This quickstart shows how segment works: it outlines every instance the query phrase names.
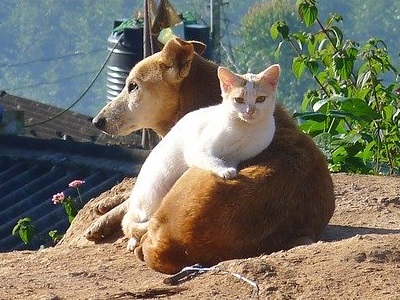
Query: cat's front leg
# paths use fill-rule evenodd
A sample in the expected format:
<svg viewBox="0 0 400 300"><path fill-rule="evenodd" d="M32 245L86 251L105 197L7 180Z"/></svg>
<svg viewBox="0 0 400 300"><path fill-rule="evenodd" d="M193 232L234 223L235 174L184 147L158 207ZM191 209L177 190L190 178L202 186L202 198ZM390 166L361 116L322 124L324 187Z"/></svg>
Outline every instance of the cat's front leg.
<svg viewBox="0 0 400 300"><path fill-rule="evenodd" d="M237 177L237 172L236 168L230 167L219 167L221 168L217 168L214 170L210 170L212 171L218 176L225 179L232 179Z"/></svg>
<svg viewBox="0 0 400 300"><path fill-rule="evenodd" d="M227 162L222 159L215 157L208 157L206 156L204 160L206 168L209 167L209 170L218 176L225 179L232 179L237 177L237 168L235 167L237 164Z"/></svg>
<svg viewBox="0 0 400 300"><path fill-rule="evenodd" d="M219 158L208 155L204 153L189 157L192 161L191 165L203 169L208 170L220 177L226 179L232 179L237 177L237 168L234 166L238 165L233 163L228 163L223 160Z"/></svg>

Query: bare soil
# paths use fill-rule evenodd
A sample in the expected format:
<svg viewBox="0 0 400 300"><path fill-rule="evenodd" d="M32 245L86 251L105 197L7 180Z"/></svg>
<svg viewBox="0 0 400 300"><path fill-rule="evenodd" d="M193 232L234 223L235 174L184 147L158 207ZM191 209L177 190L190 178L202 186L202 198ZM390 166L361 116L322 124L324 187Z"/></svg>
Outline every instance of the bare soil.
<svg viewBox="0 0 400 300"><path fill-rule="evenodd" d="M219 264L215 268L174 285L163 283L168 276L156 272L148 268L125 248L126 242L117 232L115 239L102 244L95 244L81 237L91 221L97 217L91 208L106 197L130 191L132 180L128 179L87 204L74 221L63 241L55 247L37 251L10 252L0 254L0 299L44 299L48 300L71 299L253 299L400 299L400 178L341 174L333 174L337 204L336 211L320 242L254 258L228 261Z"/></svg>

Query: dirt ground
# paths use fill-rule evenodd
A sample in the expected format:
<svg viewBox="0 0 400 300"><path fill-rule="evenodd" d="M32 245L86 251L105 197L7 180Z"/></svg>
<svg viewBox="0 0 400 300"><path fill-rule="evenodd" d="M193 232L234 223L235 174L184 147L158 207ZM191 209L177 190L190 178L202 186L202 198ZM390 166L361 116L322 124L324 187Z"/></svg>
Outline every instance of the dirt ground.
<svg viewBox="0 0 400 300"><path fill-rule="evenodd" d="M91 208L99 201L116 193L122 193L130 189L132 181L128 179L87 204L77 217L62 243L56 247L37 251L28 251L5 253L0 254L0 299L39 299L48 300L71 299L342 299L400 299L400 178L338 174L333 174L337 206L336 211L320 242L313 244L254 258L223 262L213 269L175 285L165 284L164 280L170 277L151 270L125 249L126 242L121 238L102 244L95 244L84 239L82 235L90 222L96 218Z"/></svg>

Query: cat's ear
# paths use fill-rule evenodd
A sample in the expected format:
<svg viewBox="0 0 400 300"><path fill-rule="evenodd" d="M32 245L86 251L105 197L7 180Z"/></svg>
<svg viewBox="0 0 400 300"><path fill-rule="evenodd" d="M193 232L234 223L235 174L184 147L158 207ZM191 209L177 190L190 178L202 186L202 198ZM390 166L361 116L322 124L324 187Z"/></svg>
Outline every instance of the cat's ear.
<svg viewBox="0 0 400 300"><path fill-rule="evenodd" d="M240 76L234 73L228 69L223 67L219 67L218 70L218 77L220 81L220 83L221 89L223 93L226 93L230 91L232 87L243 86L245 82L245 80Z"/></svg>
<svg viewBox="0 0 400 300"><path fill-rule="evenodd" d="M173 38L167 42L161 52L161 63L167 67L167 74L169 79L173 81L179 81L186 77L189 73L191 65L194 55L194 48L192 44L184 41L178 38Z"/></svg>
<svg viewBox="0 0 400 300"><path fill-rule="evenodd" d="M257 75L259 79L260 80L270 85L275 88L277 87L279 79L280 73L280 66L279 64L275 64L273 65L272 65L262 72Z"/></svg>

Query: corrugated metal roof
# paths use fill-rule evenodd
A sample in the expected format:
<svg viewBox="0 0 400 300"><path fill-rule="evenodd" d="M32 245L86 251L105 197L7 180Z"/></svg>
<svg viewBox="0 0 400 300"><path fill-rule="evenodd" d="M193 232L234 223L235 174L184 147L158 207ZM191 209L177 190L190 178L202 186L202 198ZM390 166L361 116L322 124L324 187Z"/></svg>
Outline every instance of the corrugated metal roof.
<svg viewBox="0 0 400 300"><path fill-rule="evenodd" d="M63 115L63 121L57 121L59 126L54 126L48 123L36 128L36 135L32 135L30 131L23 136L0 135L0 252L25 249L37 249L42 245L48 245L52 242L47 232L54 230L64 234L69 225L68 220L62 205L53 205L52 196L61 191L76 198L76 189L69 188L67 184L76 179L85 180L85 184L80 188L82 201L82 206L88 201L122 181L125 176L136 176L149 151L113 145L112 137L98 138L102 133L93 127L86 116L68 112ZM58 109L32 101L8 95L6 102L4 93L0 98L0 102L6 110L20 108L29 109L25 114L25 118L32 116L32 123L37 121L33 115L43 108L42 117ZM35 227L35 233L33 241L25 246L19 238L11 234L13 227L17 224L18 220L25 217L31 218ZM70 136L67 140L61 139L64 134ZM11 105L12 101L19 104L18 108ZM138 137L130 137L131 142ZM122 143L117 140L116 144Z"/></svg>
<svg viewBox="0 0 400 300"><path fill-rule="evenodd" d="M24 118L26 126L24 136L45 139L68 139L83 142L90 142L98 144L119 145L136 148L140 147L141 143L141 133L119 137L107 135L102 132L93 126L91 122L91 117L71 111L64 112L64 109L19 97L8 94L4 91L0 91L0 104L5 111L12 110L24 111ZM38 125L30 126L42 122L61 113L56 119Z"/></svg>
<svg viewBox="0 0 400 300"><path fill-rule="evenodd" d="M88 201L120 182L124 177L137 175L148 151L131 149L114 146L104 146L70 141L54 140L39 140L30 138L14 136L0 136L0 252L18 249L37 249L40 245L48 244L50 240L48 232L55 229L59 232L65 232L69 224L62 206L52 204L52 196L61 191L75 198L77 194L76 189L70 188L67 185L75 179L84 180L85 184L80 188L82 200L82 206ZM10 235L18 220L25 217L31 218L35 227L35 237L32 243L25 246L18 237Z"/></svg>

